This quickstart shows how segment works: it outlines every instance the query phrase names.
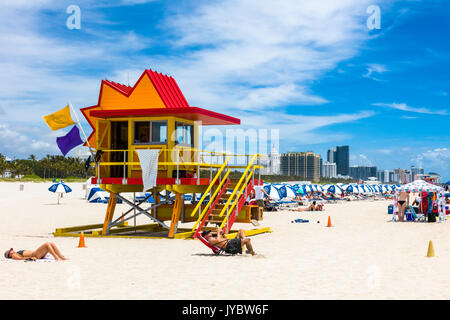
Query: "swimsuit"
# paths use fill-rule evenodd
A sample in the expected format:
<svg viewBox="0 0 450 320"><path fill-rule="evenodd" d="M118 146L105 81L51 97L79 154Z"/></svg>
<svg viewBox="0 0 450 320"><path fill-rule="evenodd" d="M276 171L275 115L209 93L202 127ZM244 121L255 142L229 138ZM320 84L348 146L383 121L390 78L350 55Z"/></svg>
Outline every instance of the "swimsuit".
<svg viewBox="0 0 450 320"><path fill-rule="evenodd" d="M22 256L23 256L23 252L26 250L20 250L16 252L18 253L18 254Z"/></svg>
<svg viewBox="0 0 450 320"><path fill-rule="evenodd" d="M227 253L235 254L238 253L242 254L242 248L241 239L239 238L234 238L230 240L229 240L225 249L223 250Z"/></svg>
<svg viewBox="0 0 450 320"><path fill-rule="evenodd" d="M407 201L405 201L401 200L403 201L398 201L399 205L401 206Z"/></svg>

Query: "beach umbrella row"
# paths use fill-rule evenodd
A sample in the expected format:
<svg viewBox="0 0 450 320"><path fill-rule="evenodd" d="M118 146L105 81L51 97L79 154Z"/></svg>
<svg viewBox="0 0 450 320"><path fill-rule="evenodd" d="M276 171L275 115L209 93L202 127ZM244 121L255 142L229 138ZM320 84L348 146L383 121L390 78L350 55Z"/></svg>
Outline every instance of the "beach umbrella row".
<svg viewBox="0 0 450 320"><path fill-rule="evenodd" d="M324 185L312 184L300 184L278 183L264 183L263 187L266 193L274 200L278 200L286 198L294 198L298 195L309 193L327 193L336 195L347 194L370 194L391 192L398 186L383 184L374 185L362 184L328 184Z"/></svg>

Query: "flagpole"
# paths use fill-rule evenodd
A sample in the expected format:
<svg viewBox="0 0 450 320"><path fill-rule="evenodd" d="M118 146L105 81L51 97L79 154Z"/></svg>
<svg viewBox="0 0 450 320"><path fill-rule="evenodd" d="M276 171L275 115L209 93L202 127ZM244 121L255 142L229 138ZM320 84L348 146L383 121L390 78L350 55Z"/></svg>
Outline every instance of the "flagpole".
<svg viewBox="0 0 450 320"><path fill-rule="evenodd" d="M87 137L82 127L76 112L75 111L70 101L69 100L69 105L74 115L75 115L76 121L77 124L83 134L84 137L87 145L93 158L95 158L95 156L90 145Z"/></svg>

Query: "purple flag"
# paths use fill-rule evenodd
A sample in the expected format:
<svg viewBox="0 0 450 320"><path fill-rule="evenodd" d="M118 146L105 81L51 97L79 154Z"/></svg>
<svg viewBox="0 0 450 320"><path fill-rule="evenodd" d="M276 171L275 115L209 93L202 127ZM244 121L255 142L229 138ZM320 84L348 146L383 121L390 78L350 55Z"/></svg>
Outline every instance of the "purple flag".
<svg viewBox="0 0 450 320"><path fill-rule="evenodd" d="M71 150L75 147L83 143L82 139L81 141L79 130L77 126L74 126L66 135L61 137L57 137L56 141L59 148L64 156Z"/></svg>

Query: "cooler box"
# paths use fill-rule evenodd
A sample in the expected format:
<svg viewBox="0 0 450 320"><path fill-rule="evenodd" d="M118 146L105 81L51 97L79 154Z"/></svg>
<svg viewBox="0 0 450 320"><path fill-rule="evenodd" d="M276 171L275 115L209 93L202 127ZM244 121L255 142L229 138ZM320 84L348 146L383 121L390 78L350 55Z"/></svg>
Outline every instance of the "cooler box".
<svg viewBox="0 0 450 320"><path fill-rule="evenodd" d="M414 217L411 211L411 210L408 209L405 211L406 221L414 221Z"/></svg>
<svg viewBox="0 0 450 320"><path fill-rule="evenodd" d="M406 221L415 221L414 218L414 217L412 213L405 213L406 219Z"/></svg>
<svg viewBox="0 0 450 320"><path fill-rule="evenodd" d="M394 208L394 206L393 205L389 205L388 208L388 214L393 214Z"/></svg>

